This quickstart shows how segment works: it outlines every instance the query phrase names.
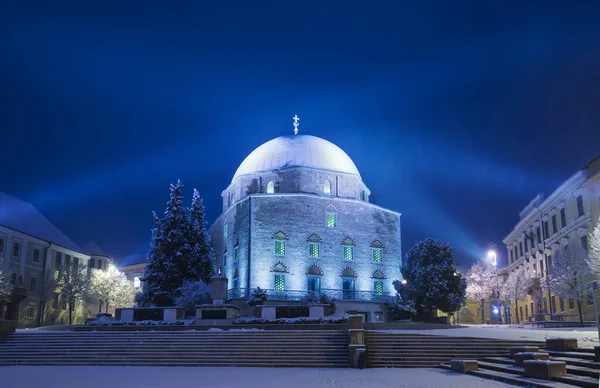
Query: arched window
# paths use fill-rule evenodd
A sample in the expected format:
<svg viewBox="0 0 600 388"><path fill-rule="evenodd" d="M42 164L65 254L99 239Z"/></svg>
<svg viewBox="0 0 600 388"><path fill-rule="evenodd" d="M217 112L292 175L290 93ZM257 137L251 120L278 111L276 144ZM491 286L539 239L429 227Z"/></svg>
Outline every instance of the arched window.
<svg viewBox="0 0 600 388"><path fill-rule="evenodd" d="M356 245L352 238L351 239L348 235L340 242L343 246L343 256L345 260L353 260L354 246Z"/></svg>
<svg viewBox="0 0 600 388"><path fill-rule="evenodd" d="M325 180L324 184L324 188L323 190L324 194L328 194L327 195L331 194L331 184L329 180Z"/></svg>
<svg viewBox="0 0 600 388"><path fill-rule="evenodd" d="M274 192L274 183L273 181L269 181L267 185L267 193L269 194L273 194Z"/></svg>
<svg viewBox="0 0 600 388"><path fill-rule="evenodd" d="M277 231L279 232L274 233L272 237L275 241L275 255L280 256L284 256L285 254L285 242L288 238L286 234L282 231Z"/></svg>

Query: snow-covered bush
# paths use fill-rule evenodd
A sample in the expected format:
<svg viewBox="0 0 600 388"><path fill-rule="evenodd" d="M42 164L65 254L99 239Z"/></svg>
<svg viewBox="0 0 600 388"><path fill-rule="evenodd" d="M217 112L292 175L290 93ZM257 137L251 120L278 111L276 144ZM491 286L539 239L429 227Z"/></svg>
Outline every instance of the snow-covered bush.
<svg viewBox="0 0 600 388"><path fill-rule="evenodd" d="M466 284L464 279L458 272L454 264L452 247L438 239L428 238L417 243L410 249L402 263L401 270L403 282L397 280L393 282L397 292L406 300L413 300L417 317L424 318L431 311L438 309L447 313L452 313L461 307L453 301L464 300Z"/></svg>
<svg viewBox="0 0 600 388"><path fill-rule="evenodd" d="M150 320L127 322L108 317L100 317L85 323L86 326L174 326L178 325L187 326L191 325L195 323L195 318L186 320L180 320L158 321Z"/></svg>
<svg viewBox="0 0 600 388"><path fill-rule="evenodd" d="M177 290L179 295L175 300L175 306L184 307L188 310L193 310L195 314L195 305L209 303L211 299L211 295L210 286L201 280L197 281L187 281Z"/></svg>
<svg viewBox="0 0 600 388"><path fill-rule="evenodd" d="M246 303L247 303L247 305L251 307L261 305L265 303L267 299L267 294L265 290L263 290L259 287L257 287L257 288L251 291L249 298Z"/></svg>
<svg viewBox="0 0 600 388"><path fill-rule="evenodd" d="M233 324L344 324L348 322L347 318L333 318L329 317L319 318L310 318L306 317L292 318L280 318L272 320L271 319L267 319L251 317L241 317L233 320Z"/></svg>

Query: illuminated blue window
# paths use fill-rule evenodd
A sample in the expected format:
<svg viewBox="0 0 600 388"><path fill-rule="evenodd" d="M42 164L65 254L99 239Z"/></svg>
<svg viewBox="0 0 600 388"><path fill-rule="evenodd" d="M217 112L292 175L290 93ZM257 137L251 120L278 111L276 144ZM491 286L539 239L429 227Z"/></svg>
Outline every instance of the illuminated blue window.
<svg viewBox="0 0 600 388"><path fill-rule="evenodd" d="M312 277L308 277L308 281L307 288L308 291L312 291L318 293L319 293L321 289L320 286L320 277L310 276Z"/></svg>

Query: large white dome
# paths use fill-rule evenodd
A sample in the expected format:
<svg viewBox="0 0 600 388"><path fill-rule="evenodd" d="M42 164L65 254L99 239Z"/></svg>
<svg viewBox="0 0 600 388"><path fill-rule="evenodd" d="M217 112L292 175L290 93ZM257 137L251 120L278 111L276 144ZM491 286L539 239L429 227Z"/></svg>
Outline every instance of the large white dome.
<svg viewBox="0 0 600 388"><path fill-rule="evenodd" d="M261 145L246 157L237 170L231 182L243 175L292 167L305 167L357 175L360 179L360 174L354 163L344 151L333 143L318 137L307 135L296 135L292 136L284 136L273 139Z"/></svg>

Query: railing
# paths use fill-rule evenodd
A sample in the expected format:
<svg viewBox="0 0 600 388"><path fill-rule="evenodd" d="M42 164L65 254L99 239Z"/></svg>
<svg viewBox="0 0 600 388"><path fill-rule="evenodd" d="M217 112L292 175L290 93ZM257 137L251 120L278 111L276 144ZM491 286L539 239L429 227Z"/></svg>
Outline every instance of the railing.
<svg viewBox="0 0 600 388"><path fill-rule="evenodd" d="M318 295L325 295L331 298L338 300L371 301L369 302L387 302L392 300L393 296L388 293L378 293L371 291L351 291L335 289L322 289L318 292L297 290L286 290L282 291L271 289L261 289L266 292L267 300L280 301L299 301L311 293ZM253 289L244 288L228 289L228 299L247 299L250 295Z"/></svg>

